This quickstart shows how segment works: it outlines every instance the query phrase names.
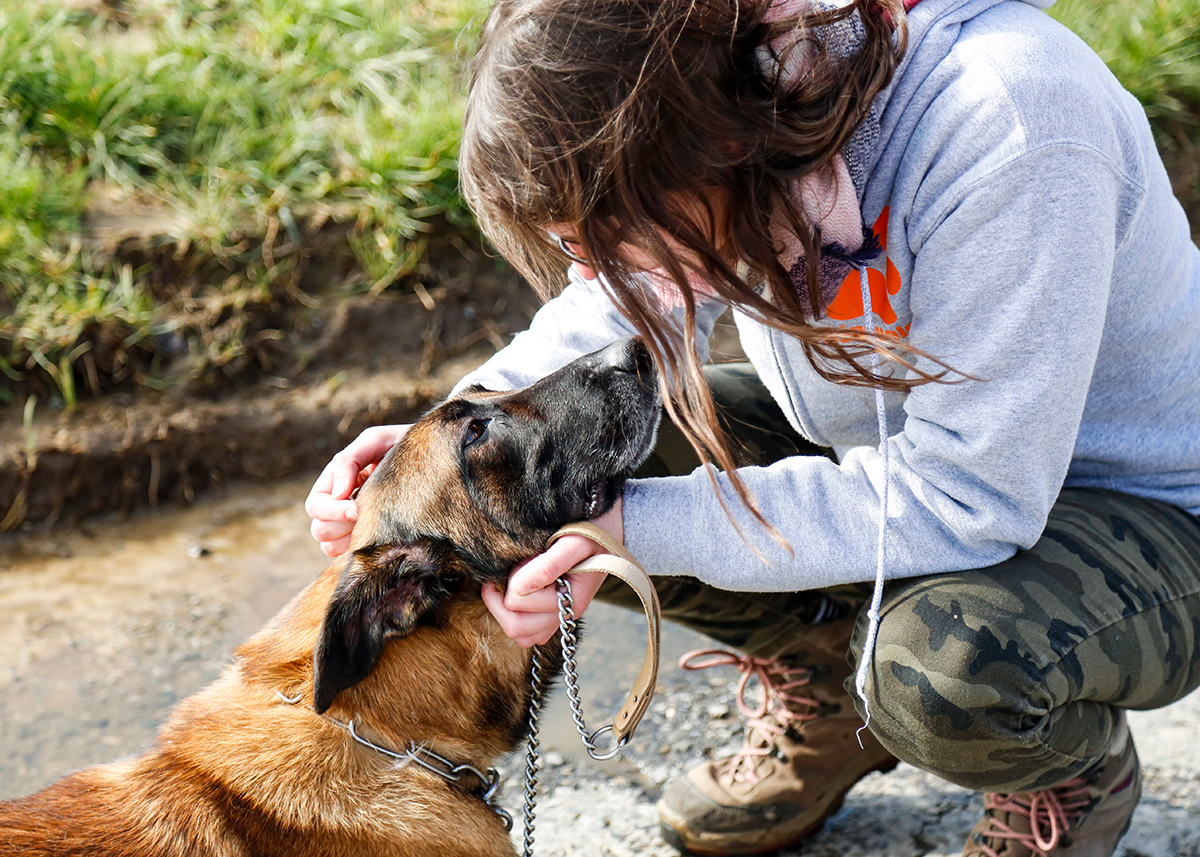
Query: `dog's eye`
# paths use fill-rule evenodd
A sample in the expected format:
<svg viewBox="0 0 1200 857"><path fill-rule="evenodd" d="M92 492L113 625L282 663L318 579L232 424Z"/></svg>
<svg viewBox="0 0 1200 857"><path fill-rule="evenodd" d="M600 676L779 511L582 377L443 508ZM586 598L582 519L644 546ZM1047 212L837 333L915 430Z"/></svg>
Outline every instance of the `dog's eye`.
<svg viewBox="0 0 1200 857"><path fill-rule="evenodd" d="M464 447L474 444L486 435L490 419L473 419L468 422L464 436L463 443Z"/></svg>

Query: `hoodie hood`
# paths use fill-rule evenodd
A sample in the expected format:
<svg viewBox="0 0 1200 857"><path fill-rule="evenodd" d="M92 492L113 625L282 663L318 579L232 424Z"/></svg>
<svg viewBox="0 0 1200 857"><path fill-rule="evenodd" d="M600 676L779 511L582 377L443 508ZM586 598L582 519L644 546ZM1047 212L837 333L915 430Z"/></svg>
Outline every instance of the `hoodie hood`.
<svg viewBox="0 0 1200 857"><path fill-rule="evenodd" d="M1056 0L920 0L907 13L908 37L907 51L889 86L879 94L868 117L846 147L845 158L863 210L864 225L872 223L886 200L873 207L863 193L879 163L880 153L889 148L886 144L898 131L902 132L900 119L930 70L943 60L955 45L963 23L1002 3L1022 3L1040 9L1048 9Z"/></svg>

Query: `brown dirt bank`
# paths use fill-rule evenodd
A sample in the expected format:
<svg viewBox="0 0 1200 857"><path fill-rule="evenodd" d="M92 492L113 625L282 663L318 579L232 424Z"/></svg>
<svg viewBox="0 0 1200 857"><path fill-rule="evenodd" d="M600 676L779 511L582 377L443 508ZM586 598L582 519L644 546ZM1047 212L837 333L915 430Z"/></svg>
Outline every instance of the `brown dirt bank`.
<svg viewBox="0 0 1200 857"><path fill-rule="evenodd" d="M366 426L410 420L446 394L455 381L526 325L538 302L529 288L514 279L490 271L468 270L448 278L435 289L415 293L343 298L320 306L296 335L296 368L284 374L262 376L250 384L212 396L139 390L119 392L83 403L73 415L40 407L27 427L21 406L14 404L0 409L0 531L71 522L92 514L187 501L208 488L236 479L274 479L318 467Z"/></svg>
<svg viewBox="0 0 1200 857"><path fill-rule="evenodd" d="M141 386L83 402L73 415L42 406L36 409L29 428L20 404L0 405L0 533L76 521L94 514L189 501L207 489L237 479L273 480L318 468L368 425L410 421L445 395L457 380L525 327L539 303L530 289L511 274L503 274L477 253L468 253L468 261L443 265L414 292L326 299L311 312L293 317L303 330L292 328L286 343L268 329L266 346L277 352L274 375L266 369L273 361L247 358L243 367L218 384L181 383L176 393L158 393ZM1178 189L1200 185L1199 163L1178 156L1167 160ZM722 322L712 346L715 359L743 359L732 326ZM1200 241L1200 212L1192 210L1193 238Z"/></svg>

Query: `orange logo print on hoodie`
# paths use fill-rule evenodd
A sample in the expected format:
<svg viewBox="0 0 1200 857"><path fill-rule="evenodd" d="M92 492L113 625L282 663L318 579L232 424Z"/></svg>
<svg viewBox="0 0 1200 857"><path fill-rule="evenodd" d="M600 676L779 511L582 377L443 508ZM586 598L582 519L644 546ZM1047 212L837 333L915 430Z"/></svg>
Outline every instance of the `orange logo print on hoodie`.
<svg viewBox="0 0 1200 857"><path fill-rule="evenodd" d="M872 231L884 253L886 273L871 268L867 269L869 291L872 310L885 330L881 331L887 335L906 338L911 324L896 326L898 318L889 298L900 292L901 282L899 274L892 262L886 255L889 208L885 207L873 226ZM858 270L852 270L844 279L835 298L831 301L826 310L827 318L839 321L861 320L863 324L856 325L851 329L860 330L865 328L865 310L862 292L861 277Z"/></svg>

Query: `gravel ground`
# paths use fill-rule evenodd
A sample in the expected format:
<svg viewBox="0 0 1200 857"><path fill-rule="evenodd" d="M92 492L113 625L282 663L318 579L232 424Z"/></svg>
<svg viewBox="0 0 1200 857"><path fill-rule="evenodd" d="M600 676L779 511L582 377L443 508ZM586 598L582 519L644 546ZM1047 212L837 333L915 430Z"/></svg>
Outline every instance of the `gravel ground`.
<svg viewBox="0 0 1200 857"><path fill-rule="evenodd" d="M654 804L666 782L700 760L725 755L740 746L741 727L732 694L734 671L717 668L703 673L683 673L664 655L658 691L647 716L619 763L594 764L557 732L555 746L569 749L549 752L535 824L535 853L540 855L674 857L677 853L659 838ZM781 857L959 857L964 838L983 810L980 796L903 763L891 773L869 775L850 793L843 808L815 835L797 847L778 852ZM1200 714L1200 695L1195 694L1165 709L1129 714L1143 766L1143 797L1129 831L1116 852L1117 857L1194 857L1200 854L1200 748L1195 741ZM637 620L609 611L593 617L592 640L621 638L621 628L631 628L625 637L640 642ZM620 689L607 695L592 693L587 718L597 720L620 705ZM586 639L581 643L581 682L586 686L603 658ZM513 763L505 802L520 818L520 769ZM703 639L667 629L666 648L672 652ZM565 703L558 699L548 716L566 719Z"/></svg>
<svg viewBox="0 0 1200 857"><path fill-rule="evenodd" d="M71 534L24 540L0 539L0 798L28 794L71 769L141 751L172 705L213 679L233 649L320 571L325 562L307 537L308 521L299 503L312 480L303 478L264 489L236 487L187 511L163 511L122 521L99 521ZM634 739L618 761L600 764L585 758L560 689L543 717L544 760L533 850L539 857L674 856L658 835L654 803L666 782L700 760L732 752L740 743L740 723L732 694L736 676L730 668L687 674L673 666L681 653L704 643L704 638L667 626L658 693ZM955 857L981 809L979 797L904 765L887 775L873 774L859 784L821 832L781 857ZM1200 749L1195 740L1200 719L1200 694L1163 710L1129 715L1144 766L1144 797L1118 853L1124 857L1200 857ZM641 662L645 634L641 617L599 604L591 609L578 656L587 723L595 729L616 711ZM518 820L514 840L520 843L521 757L505 760L503 801Z"/></svg>

